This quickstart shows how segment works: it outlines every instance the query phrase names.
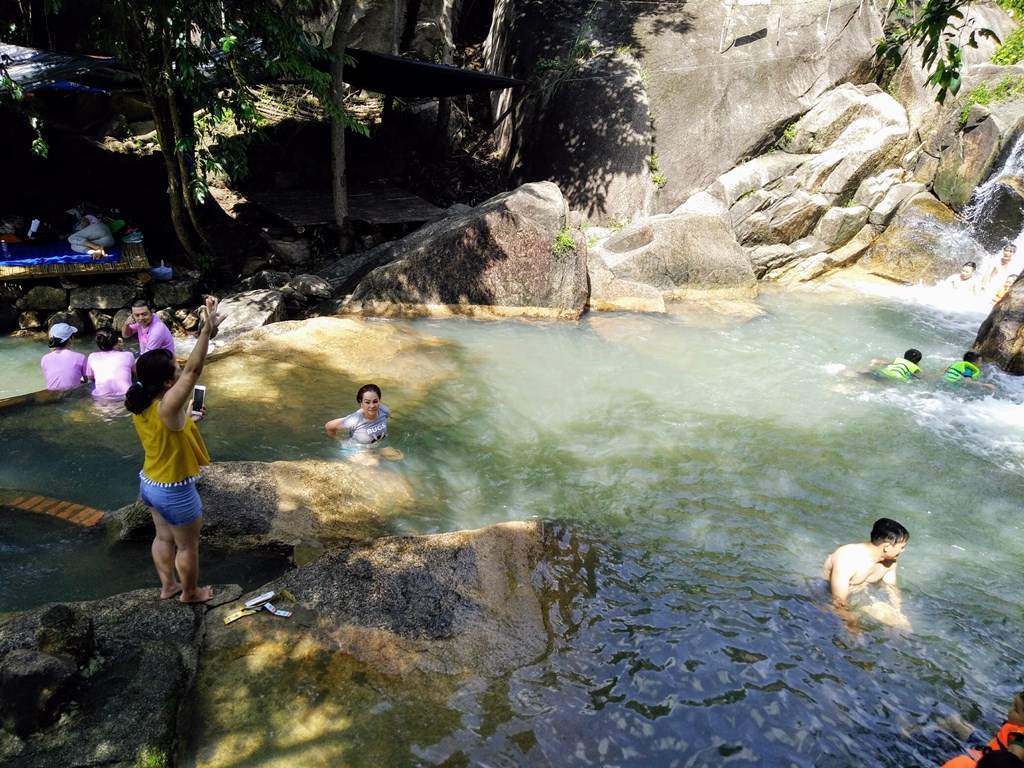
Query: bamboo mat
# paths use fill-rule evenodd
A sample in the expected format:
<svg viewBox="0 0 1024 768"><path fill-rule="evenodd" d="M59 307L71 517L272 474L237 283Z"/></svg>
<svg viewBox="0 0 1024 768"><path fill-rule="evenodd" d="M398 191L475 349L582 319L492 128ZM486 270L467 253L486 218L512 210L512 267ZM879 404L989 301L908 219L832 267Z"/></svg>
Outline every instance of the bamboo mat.
<svg viewBox="0 0 1024 768"><path fill-rule="evenodd" d="M102 263L46 264L30 266L0 266L0 281L15 281L67 276L114 274L139 271L149 271L150 266L142 243L121 243L121 259L116 262Z"/></svg>

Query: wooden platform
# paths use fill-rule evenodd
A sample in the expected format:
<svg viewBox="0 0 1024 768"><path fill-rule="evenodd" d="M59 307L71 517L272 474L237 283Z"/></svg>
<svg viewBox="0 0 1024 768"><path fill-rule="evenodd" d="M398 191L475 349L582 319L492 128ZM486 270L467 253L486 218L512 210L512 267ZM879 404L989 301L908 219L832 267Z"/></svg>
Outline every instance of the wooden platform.
<svg viewBox="0 0 1024 768"><path fill-rule="evenodd" d="M28 393L0 399L0 411L9 408L46 403L59 402L75 392L75 390L42 390L36 392Z"/></svg>
<svg viewBox="0 0 1024 768"><path fill-rule="evenodd" d="M395 186L383 184L348 189L348 213L347 220L377 225L391 224L421 223L439 217L444 211L412 193ZM316 190L272 190L247 193L245 197L293 227L319 226L334 223L332 192Z"/></svg>
<svg viewBox="0 0 1024 768"><path fill-rule="evenodd" d="M31 512L49 515L83 527L91 527L102 521L107 515L103 512L84 505L28 493L17 494L8 492L4 492L0 497L0 505Z"/></svg>
<svg viewBox="0 0 1024 768"><path fill-rule="evenodd" d="M151 269L142 243L122 243L121 258L118 262L101 263L47 264L32 266L0 266L0 281L17 281L65 276L95 275L114 274L132 272L145 272Z"/></svg>

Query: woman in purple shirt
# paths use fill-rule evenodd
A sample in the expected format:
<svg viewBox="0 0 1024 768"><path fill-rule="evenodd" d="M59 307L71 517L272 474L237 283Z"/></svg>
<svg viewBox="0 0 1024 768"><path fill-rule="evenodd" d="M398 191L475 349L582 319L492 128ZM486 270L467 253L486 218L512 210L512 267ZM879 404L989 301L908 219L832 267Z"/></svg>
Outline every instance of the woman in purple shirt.
<svg viewBox="0 0 1024 768"><path fill-rule="evenodd" d="M71 350L70 346L77 328L66 323L56 323L50 328L48 346L53 350L41 358L41 367L45 375L47 390L68 390L80 386L83 380L86 361L85 355Z"/></svg>
<svg viewBox="0 0 1024 768"><path fill-rule="evenodd" d="M95 337L96 344L100 351L92 353L87 358L84 377L95 380L95 387L92 393L94 397L112 397L123 398L134 381L135 356L120 346L121 339L113 328L104 327L97 330Z"/></svg>

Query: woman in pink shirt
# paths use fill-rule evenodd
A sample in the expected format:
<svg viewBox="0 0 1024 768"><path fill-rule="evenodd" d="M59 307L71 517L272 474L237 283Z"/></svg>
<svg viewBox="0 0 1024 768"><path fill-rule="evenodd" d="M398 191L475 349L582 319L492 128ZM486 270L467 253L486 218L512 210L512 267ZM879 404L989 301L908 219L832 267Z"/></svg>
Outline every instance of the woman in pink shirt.
<svg viewBox="0 0 1024 768"><path fill-rule="evenodd" d="M111 327L104 327L97 330L95 337L96 344L100 351L92 353L88 356L85 369L85 377L95 381L95 387L92 393L94 397L112 397L123 398L134 381L135 356L121 347L121 338Z"/></svg>
<svg viewBox="0 0 1024 768"><path fill-rule="evenodd" d="M68 390L80 386L83 380L86 359L85 355L71 350L70 345L77 328L65 323L56 323L50 328L48 346L53 350L41 358L41 367L45 375L47 390Z"/></svg>

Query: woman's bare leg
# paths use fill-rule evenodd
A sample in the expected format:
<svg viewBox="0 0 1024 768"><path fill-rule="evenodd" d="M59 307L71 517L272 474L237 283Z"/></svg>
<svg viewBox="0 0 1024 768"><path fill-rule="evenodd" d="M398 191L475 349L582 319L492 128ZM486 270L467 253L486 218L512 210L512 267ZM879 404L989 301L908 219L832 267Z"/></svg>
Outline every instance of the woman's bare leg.
<svg viewBox="0 0 1024 768"><path fill-rule="evenodd" d="M177 549L171 527L154 508L149 507L154 522L156 533L151 550L153 559L161 584L160 599L167 599L182 593L182 586L178 581L175 571L175 560Z"/></svg>
<svg viewBox="0 0 1024 768"><path fill-rule="evenodd" d="M205 602L213 597L213 587L198 587L199 565L198 549L201 523L201 517L189 523L179 526L169 526L177 549L174 561L174 565L181 580L182 591L179 600L185 603Z"/></svg>

